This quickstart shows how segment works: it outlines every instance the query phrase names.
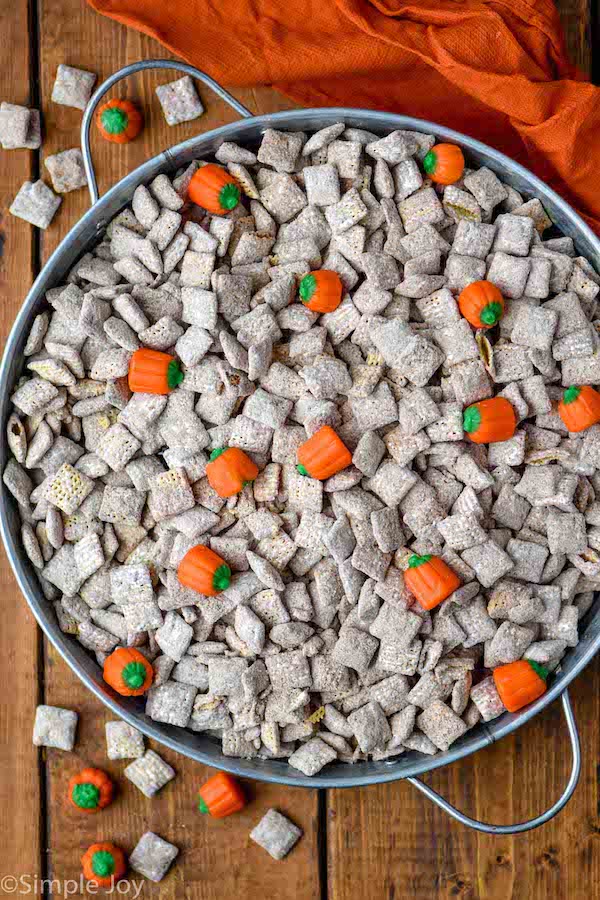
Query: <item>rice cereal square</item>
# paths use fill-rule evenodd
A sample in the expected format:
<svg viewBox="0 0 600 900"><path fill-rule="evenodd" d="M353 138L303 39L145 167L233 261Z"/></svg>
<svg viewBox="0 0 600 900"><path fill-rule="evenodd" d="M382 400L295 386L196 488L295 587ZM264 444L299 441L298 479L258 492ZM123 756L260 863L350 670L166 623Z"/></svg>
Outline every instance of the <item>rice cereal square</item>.
<svg viewBox="0 0 600 900"><path fill-rule="evenodd" d="M281 860L287 855L303 834L302 830L275 809L270 809L250 833L250 839L262 847L276 860Z"/></svg>
<svg viewBox="0 0 600 900"><path fill-rule="evenodd" d="M181 78L169 83L156 87L156 93L162 108L167 124L171 126L196 119L203 114L204 108L197 93L195 86L190 76L186 75Z"/></svg>
<svg viewBox="0 0 600 900"><path fill-rule="evenodd" d="M85 110L91 96L97 76L93 73L63 64L59 64L51 98L55 103Z"/></svg>
<svg viewBox="0 0 600 900"><path fill-rule="evenodd" d="M45 705L39 705L36 710L33 734L33 745L51 747L67 751L72 751L74 746L78 717L76 712L62 708Z"/></svg>
<svg viewBox="0 0 600 900"><path fill-rule="evenodd" d="M179 849L174 845L168 842L152 832L147 831L139 840L129 858L129 862L132 870L144 876L155 883L162 881L172 863L179 853Z"/></svg>
<svg viewBox="0 0 600 900"><path fill-rule="evenodd" d="M175 776L175 770L169 765L156 753L152 750L147 750L143 756L137 759L124 769L123 775L135 785L146 797L151 798Z"/></svg>
<svg viewBox="0 0 600 900"><path fill-rule="evenodd" d="M45 230L50 224L56 212L62 201L43 181L39 180L33 183L28 180L23 184L10 206L9 212L13 215L23 219L33 225Z"/></svg>
<svg viewBox="0 0 600 900"><path fill-rule="evenodd" d="M81 151L76 147L47 157L44 162L50 174L54 190L59 193L65 193L87 186L87 181Z"/></svg>
<svg viewBox="0 0 600 900"><path fill-rule="evenodd" d="M138 758L144 755L144 738L142 733L132 726L125 722L120 720L106 722L105 726L105 730L108 758L112 760Z"/></svg>

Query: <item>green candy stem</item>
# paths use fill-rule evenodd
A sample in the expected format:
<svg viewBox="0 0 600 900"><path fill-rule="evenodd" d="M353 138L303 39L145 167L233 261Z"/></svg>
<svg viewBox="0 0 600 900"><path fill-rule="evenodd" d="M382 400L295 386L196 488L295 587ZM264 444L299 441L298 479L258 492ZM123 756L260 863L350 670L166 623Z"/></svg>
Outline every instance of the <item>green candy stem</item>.
<svg viewBox="0 0 600 900"><path fill-rule="evenodd" d="M471 405L465 410L463 416L463 429L468 434L475 432L480 427L482 418L480 410L478 409L476 405Z"/></svg>
<svg viewBox="0 0 600 900"><path fill-rule="evenodd" d="M228 565L223 564L217 568L213 576L213 588L218 591L222 591L229 587L231 576L231 571Z"/></svg>
<svg viewBox="0 0 600 900"><path fill-rule="evenodd" d="M209 812L208 806L206 804L202 798L201 796L198 803L198 808L201 813L204 814L208 814Z"/></svg>
<svg viewBox="0 0 600 900"><path fill-rule="evenodd" d="M129 662L123 669L121 674L123 682L130 688L135 690L143 686L146 676L146 670L143 664L139 662Z"/></svg>
<svg viewBox="0 0 600 900"><path fill-rule="evenodd" d="M129 121L129 117L125 111L117 107L110 107L101 114L101 122L104 129L108 134L117 135L122 134L127 128Z"/></svg>
<svg viewBox="0 0 600 900"><path fill-rule="evenodd" d="M226 210L231 210L236 207L239 202L240 196L240 191L236 184L232 182L225 185L219 192L219 202L222 208Z"/></svg>
<svg viewBox="0 0 600 900"><path fill-rule="evenodd" d="M210 455L210 461L213 461L225 452L227 448L220 447L222 448L217 448L212 451Z"/></svg>
<svg viewBox="0 0 600 900"><path fill-rule="evenodd" d="M84 809L93 809L97 808L100 794L99 789L94 785L90 783L82 783L74 786L71 796L74 804L78 807Z"/></svg>
<svg viewBox="0 0 600 900"><path fill-rule="evenodd" d="M492 326L496 324L502 316L503 308L501 304L497 302L491 302L484 307L480 315L480 319L486 326Z"/></svg>
<svg viewBox="0 0 600 900"><path fill-rule="evenodd" d="M539 663L535 661L528 660L529 664L542 680L546 681L549 675L549 670Z"/></svg>
<svg viewBox="0 0 600 900"><path fill-rule="evenodd" d="M309 476L309 473L305 466L299 464L295 467L299 473L300 474L304 476Z"/></svg>
<svg viewBox="0 0 600 900"><path fill-rule="evenodd" d="M431 149L426 155L423 161L423 165L424 169L427 174L434 174L437 164L437 156Z"/></svg>
<svg viewBox="0 0 600 900"><path fill-rule="evenodd" d="M177 360L173 359L168 365L167 374L167 383L169 388L173 389L182 383L184 379L184 375Z"/></svg>
<svg viewBox="0 0 600 900"><path fill-rule="evenodd" d="M431 555L425 555L421 556L413 553L409 559L408 564L409 568L415 568L425 564L431 560Z"/></svg>
<svg viewBox="0 0 600 900"><path fill-rule="evenodd" d="M92 857L92 870L98 877L107 877L113 874L115 870L115 862L112 854L107 851L96 851Z"/></svg>
<svg viewBox="0 0 600 900"><path fill-rule="evenodd" d="M573 384L563 392L563 402L566 404L570 404L576 401L581 393L581 389Z"/></svg>
<svg viewBox="0 0 600 900"><path fill-rule="evenodd" d="M303 303L309 303L315 292L317 285L316 278L311 273L303 277L299 286L299 292L300 298Z"/></svg>

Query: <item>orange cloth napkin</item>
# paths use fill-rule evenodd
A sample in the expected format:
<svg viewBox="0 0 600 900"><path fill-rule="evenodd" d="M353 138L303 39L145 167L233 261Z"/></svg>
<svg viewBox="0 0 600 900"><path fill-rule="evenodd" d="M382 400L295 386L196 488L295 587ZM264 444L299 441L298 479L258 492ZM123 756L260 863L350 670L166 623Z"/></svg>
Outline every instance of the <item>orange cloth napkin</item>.
<svg viewBox="0 0 600 900"><path fill-rule="evenodd" d="M272 85L304 106L355 106L407 114L445 124L492 145L534 171L577 208L600 235L600 91L568 62L558 15L551 0L269 0L183 0L179 3L156 0L87 0L98 11L150 35L227 86Z"/></svg>

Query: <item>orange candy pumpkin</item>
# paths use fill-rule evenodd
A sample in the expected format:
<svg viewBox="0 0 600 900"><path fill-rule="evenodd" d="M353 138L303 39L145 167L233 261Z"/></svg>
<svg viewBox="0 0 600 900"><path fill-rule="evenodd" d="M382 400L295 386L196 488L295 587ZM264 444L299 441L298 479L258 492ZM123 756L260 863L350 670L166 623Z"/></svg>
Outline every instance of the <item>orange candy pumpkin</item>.
<svg viewBox="0 0 600 900"><path fill-rule="evenodd" d="M240 200L241 190L238 181L223 168L215 164L208 164L198 169L191 179L188 189L188 197L194 203L212 213L219 215L224 215L236 207Z"/></svg>
<svg viewBox="0 0 600 900"><path fill-rule="evenodd" d="M86 851L81 860L84 878L89 881L94 882L103 887L111 887L118 881L124 877L127 871L127 864L124 852L117 846L109 842L100 842L91 845Z"/></svg>
<svg viewBox="0 0 600 900"><path fill-rule="evenodd" d="M463 289L458 298L458 304L461 314L474 328L485 329L493 327L502 317L504 310L504 299L498 288L492 283L486 280L479 280L471 283Z"/></svg>
<svg viewBox="0 0 600 900"><path fill-rule="evenodd" d="M322 269L313 271L304 276L300 282L299 289L299 295L301 300L307 308L314 312L321 313L333 312L341 303L343 291L343 286L339 274L330 270Z"/></svg>
<svg viewBox="0 0 600 900"><path fill-rule="evenodd" d="M548 670L538 663L530 660L520 660L495 668L493 672L494 682L499 695L504 705L509 712L516 712L537 699L544 694L547 689L546 682L548 675Z"/></svg>
<svg viewBox="0 0 600 900"><path fill-rule="evenodd" d="M70 803L78 810L85 813L93 813L105 808L112 802L114 793L113 783L109 777L104 771L94 768L85 768L69 780L68 796Z"/></svg>
<svg viewBox="0 0 600 900"><path fill-rule="evenodd" d="M210 814L212 818L218 819L226 817L243 809L246 804L246 800L241 787L235 777L223 772L219 772L208 780L199 790L199 798L198 809L204 814Z"/></svg>
<svg viewBox="0 0 600 900"><path fill-rule="evenodd" d="M422 161L425 171L432 181L444 185L453 184L462 177L465 165L464 157L461 149L456 144L442 143L433 146Z"/></svg>
<svg viewBox="0 0 600 900"><path fill-rule="evenodd" d="M414 554L409 559L408 568L404 573L404 580L406 586L425 610L429 610L437 606L461 586L461 581L454 572L443 560L436 556L428 555L421 556Z"/></svg>
<svg viewBox="0 0 600 900"><path fill-rule="evenodd" d="M177 360L172 356L166 353L146 348L136 350L133 354L129 364L128 383L131 391L155 394L166 395L183 381L184 375Z"/></svg>
<svg viewBox="0 0 600 900"><path fill-rule="evenodd" d="M209 462L206 468L206 475L210 485L220 497L225 498L232 496L240 492L245 486L256 478L259 472L258 468L245 452L237 448L219 448L212 451Z"/></svg>
<svg viewBox="0 0 600 900"><path fill-rule="evenodd" d="M103 669L103 679L118 693L125 696L136 696L144 694L152 684L154 673L153 667L140 651L134 648L117 648L106 658Z"/></svg>
<svg viewBox="0 0 600 900"><path fill-rule="evenodd" d="M297 469L301 475L307 475L318 480L325 480L350 465L352 461L352 456L350 452L336 433L330 426L324 425L320 429L298 448L297 455L299 463Z"/></svg>
<svg viewBox="0 0 600 900"><path fill-rule="evenodd" d="M516 418L514 410L509 401L501 397L496 397L480 401L466 408L463 414L463 430L474 443L494 443L508 440L514 435L516 427Z"/></svg>
<svg viewBox="0 0 600 900"><path fill-rule="evenodd" d="M143 128L143 117L138 108L130 100L114 99L105 103L99 108L96 119L98 128L102 136L108 141L121 144L125 144L136 138Z"/></svg>
<svg viewBox="0 0 600 900"><path fill-rule="evenodd" d="M586 429L600 421L600 394L590 386L573 386L566 389L558 406L559 415L569 432L576 433Z"/></svg>
<svg viewBox="0 0 600 900"><path fill-rule="evenodd" d="M183 585L205 596L215 596L224 590L229 586L231 578L231 569L219 555L206 546L199 544L189 550L180 562L177 574L179 582Z"/></svg>

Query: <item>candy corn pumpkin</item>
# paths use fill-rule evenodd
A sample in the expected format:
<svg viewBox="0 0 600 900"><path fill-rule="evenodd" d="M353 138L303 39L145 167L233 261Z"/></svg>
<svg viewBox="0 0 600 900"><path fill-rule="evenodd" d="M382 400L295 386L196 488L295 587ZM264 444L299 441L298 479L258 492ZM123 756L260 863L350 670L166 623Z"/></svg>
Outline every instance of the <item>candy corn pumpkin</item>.
<svg viewBox="0 0 600 900"><path fill-rule="evenodd" d="M249 458L245 452L237 448L219 448L212 451L209 462L206 468L206 475L210 485L220 497L225 498L230 497L240 492L243 488L257 477L259 470L255 463Z"/></svg>
<svg viewBox="0 0 600 900"><path fill-rule="evenodd" d="M500 320L504 311L504 299L498 288L492 283L486 280L479 280L471 283L463 289L458 298L458 304L461 314L474 328L485 329L492 327Z"/></svg>
<svg viewBox="0 0 600 900"><path fill-rule="evenodd" d="M549 673L547 669L535 661L529 660L520 660L494 668L493 676L497 691L506 709L511 712L515 712L534 701L544 694L547 688L546 681Z"/></svg>
<svg viewBox="0 0 600 900"><path fill-rule="evenodd" d="M79 773L73 776L69 782L68 797L71 804L77 809L85 813L93 813L105 808L112 802L114 791L113 783L109 777L104 771L94 768L85 768Z"/></svg>
<svg viewBox="0 0 600 900"><path fill-rule="evenodd" d="M117 648L105 660L103 670L103 679L118 693L125 696L135 696L144 694L152 684L154 674L152 666L139 650L132 648Z"/></svg>
<svg viewBox="0 0 600 900"><path fill-rule="evenodd" d="M211 818L221 819L240 811L247 804L240 785L234 777L224 772L219 772L208 780L199 790L199 798L198 809L204 814L210 814Z"/></svg>
<svg viewBox="0 0 600 900"><path fill-rule="evenodd" d="M414 554L408 560L408 568L404 573L405 585L416 598L424 609L429 610L437 606L455 591L461 584L460 580L454 572L443 560L436 556L428 555L421 556Z"/></svg>
<svg viewBox="0 0 600 900"><path fill-rule="evenodd" d="M131 391L163 395L167 394L183 381L184 375L177 360L169 354L146 348L136 350L133 354L129 364L128 383Z"/></svg>
<svg viewBox="0 0 600 900"><path fill-rule="evenodd" d="M117 846L109 842L101 842L90 845L81 859L83 874L87 881L95 882L102 887L111 887L118 881L124 877L127 871L127 865L124 852Z"/></svg>
<svg viewBox="0 0 600 900"><path fill-rule="evenodd" d="M297 455L299 464L296 468L300 474L319 480L325 480L350 465L352 460L351 454L334 430L329 425L324 425L320 429L298 448Z"/></svg>
<svg viewBox="0 0 600 900"><path fill-rule="evenodd" d="M205 596L215 596L228 587L231 579L231 569L219 555L204 545L199 544L189 550L180 562L177 573L179 582L183 585Z"/></svg>
<svg viewBox="0 0 600 900"><path fill-rule="evenodd" d="M103 138L113 143L125 144L133 140L141 132L143 125L143 118L138 108L130 100L112 99L102 105L98 111L96 120L98 128Z"/></svg>
<svg viewBox="0 0 600 900"><path fill-rule="evenodd" d="M463 430L474 443L493 443L506 441L514 435L516 427L516 418L514 410L509 401L501 397L496 397L480 401L466 408L463 414Z"/></svg>
<svg viewBox="0 0 600 900"><path fill-rule="evenodd" d="M461 178L464 171L465 162L462 151L456 144L442 143L433 146L422 161L425 171L432 181L444 185L453 184Z"/></svg>
<svg viewBox="0 0 600 900"><path fill-rule="evenodd" d="M334 311L341 303L343 291L343 286L338 273L330 270L322 269L306 274L300 282L299 291L300 299L309 310L318 313L326 313Z"/></svg>
<svg viewBox="0 0 600 900"><path fill-rule="evenodd" d="M215 164L208 164L199 168L193 176L188 187L188 197L192 202L214 214L223 215L235 208L240 201L241 191L238 181L223 168Z"/></svg>
<svg viewBox="0 0 600 900"><path fill-rule="evenodd" d="M600 394L589 385L579 386L572 385L566 389L558 406L559 415L569 432L577 433L584 430L600 421Z"/></svg>

